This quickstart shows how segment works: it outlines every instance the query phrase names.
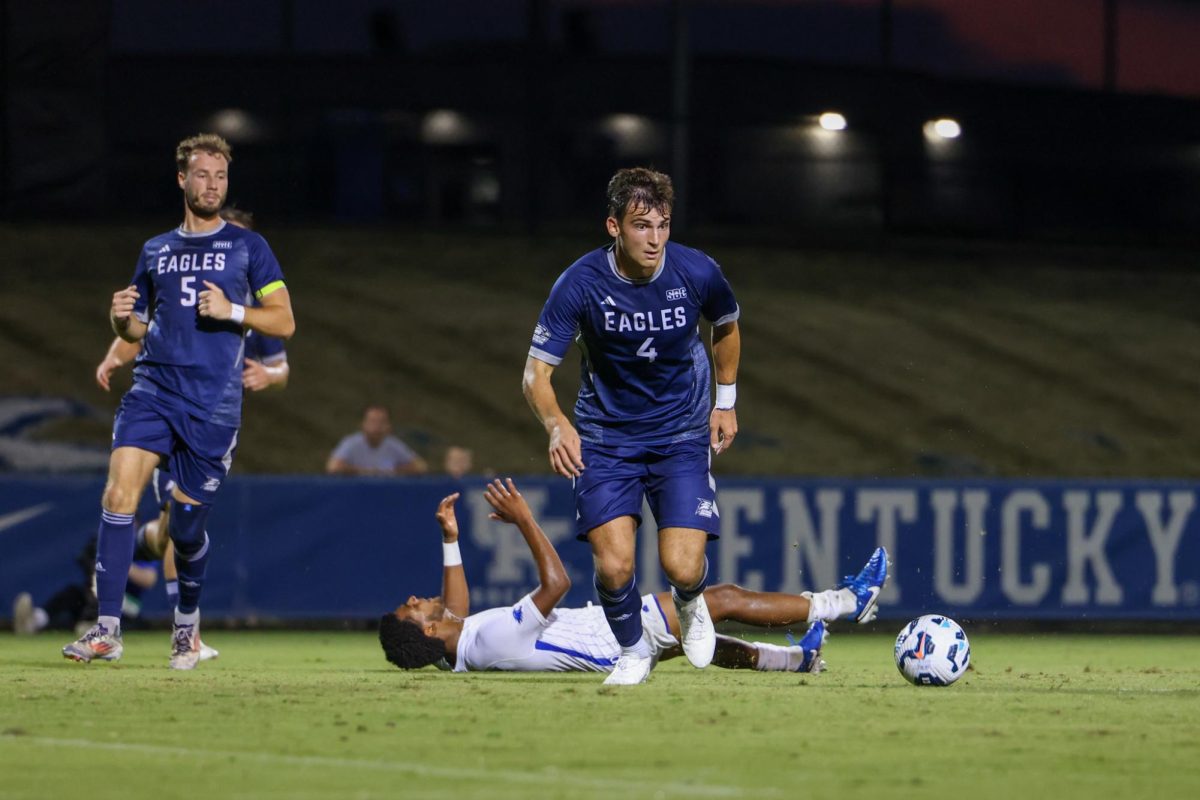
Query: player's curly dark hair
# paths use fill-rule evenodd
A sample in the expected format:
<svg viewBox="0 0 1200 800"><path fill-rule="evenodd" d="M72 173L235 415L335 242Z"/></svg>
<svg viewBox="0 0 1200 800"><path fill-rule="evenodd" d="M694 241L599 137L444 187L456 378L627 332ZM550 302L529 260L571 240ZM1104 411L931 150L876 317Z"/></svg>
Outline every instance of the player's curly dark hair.
<svg viewBox="0 0 1200 800"><path fill-rule="evenodd" d="M671 179L668 175L645 168L623 168L614 174L607 187L608 215L620 221L628 210L637 209L657 210L664 216L668 216L674 204L674 191Z"/></svg>
<svg viewBox="0 0 1200 800"><path fill-rule="evenodd" d="M435 663L446 656L445 643L440 639L427 636L419 625L409 620L401 620L391 613L384 613L380 620L379 639L387 660L402 669L418 669Z"/></svg>

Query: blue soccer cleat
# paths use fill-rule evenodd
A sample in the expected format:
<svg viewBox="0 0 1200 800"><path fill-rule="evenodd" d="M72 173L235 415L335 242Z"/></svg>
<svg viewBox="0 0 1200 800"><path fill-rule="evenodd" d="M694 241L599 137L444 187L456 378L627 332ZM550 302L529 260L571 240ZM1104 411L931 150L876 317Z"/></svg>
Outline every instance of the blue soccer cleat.
<svg viewBox="0 0 1200 800"><path fill-rule="evenodd" d="M825 623L819 620L811 625L806 633L800 640L796 640L791 633L787 633L787 639L792 648L798 650L801 658L800 663L791 670L795 672L811 673L815 674L825 670L827 664L820 656L823 645L828 636Z"/></svg>
<svg viewBox="0 0 1200 800"><path fill-rule="evenodd" d="M878 597L887 580L888 574L888 558L886 549L878 546L866 564L856 576L846 576L837 588L850 590L856 597L856 607L853 616L860 625L873 621L877 614L877 603Z"/></svg>

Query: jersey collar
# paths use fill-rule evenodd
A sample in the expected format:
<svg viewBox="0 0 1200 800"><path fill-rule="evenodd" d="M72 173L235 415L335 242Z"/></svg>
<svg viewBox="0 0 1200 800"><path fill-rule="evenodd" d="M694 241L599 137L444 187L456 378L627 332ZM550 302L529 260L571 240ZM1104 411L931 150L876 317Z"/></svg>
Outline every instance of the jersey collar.
<svg viewBox="0 0 1200 800"><path fill-rule="evenodd" d="M187 238L199 238L211 236L225 229L228 224L226 220L222 219L220 225L211 231L205 232L188 232L183 229L182 224L177 228L177 234L182 237Z"/></svg>
<svg viewBox="0 0 1200 800"><path fill-rule="evenodd" d="M662 257L658 266L654 273L646 279L636 280L631 279L621 273L617 266L615 258L615 244L606 247L606 255L609 266L612 273L615 277L625 283L632 285L645 285L654 282L663 272L667 258L667 248L664 248Z"/></svg>

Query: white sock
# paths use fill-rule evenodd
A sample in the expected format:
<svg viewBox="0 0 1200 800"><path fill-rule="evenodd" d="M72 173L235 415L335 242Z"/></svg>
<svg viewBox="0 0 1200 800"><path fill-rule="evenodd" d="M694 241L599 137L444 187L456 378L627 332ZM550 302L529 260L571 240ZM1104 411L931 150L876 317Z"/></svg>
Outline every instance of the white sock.
<svg viewBox="0 0 1200 800"><path fill-rule="evenodd" d="M757 653L756 669L760 671L784 671L789 669L789 652L792 648L761 642L751 642L752 646L756 649Z"/></svg>
<svg viewBox="0 0 1200 800"><path fill-rule="evenodd" d="M807 622L811 623L818 620L833 621L842 617L852 615L857 608L857 599L852 591L846 588L815 593L809 592L801 593L810 600L810 609Z"/></svg>
<svg viewBox="0 0 1200 800"><path fill-rule="evenodd" d="M199 610L197 609L190 613L186 614L181 613L177 607L174 613L175 625L194 625L198 623L199 617Z"/></svg>
<svg viewBox="0 0 1200 800"><path fill-rule="evenodd" d="M631 647L622 647L622 655L635 655L640 658L649 658L651 655L650 645L644 636L639 638L637 642Z"/></svg>
<svg viewBox="0 0 1200 800"><path fill-rule="evenodd" d="M99 625L103 625L111 634L115 635L120 633L120 618L113 616L100 616L97 621Z"/></svg>

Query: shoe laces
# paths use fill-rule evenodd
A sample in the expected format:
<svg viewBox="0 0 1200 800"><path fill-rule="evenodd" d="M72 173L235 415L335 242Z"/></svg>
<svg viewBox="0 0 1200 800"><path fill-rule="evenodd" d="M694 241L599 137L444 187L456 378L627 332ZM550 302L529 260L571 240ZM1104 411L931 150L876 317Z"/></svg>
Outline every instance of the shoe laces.
<svg viewBox="0 0 1200 800"><path fill-rule="evenodd" d="M187 654L193 650L192 643L192 639L194 631L194 626L190 625L184 625L175 627L173 642L173 654L178 655Z"/></svg>
<svg viewBox="0 0 1200 800"><path fill-rule="evenodd" d="M106 627L97 623L83 636L81 641L85 643L91 643L109 636L111 634Z"/></svg>

